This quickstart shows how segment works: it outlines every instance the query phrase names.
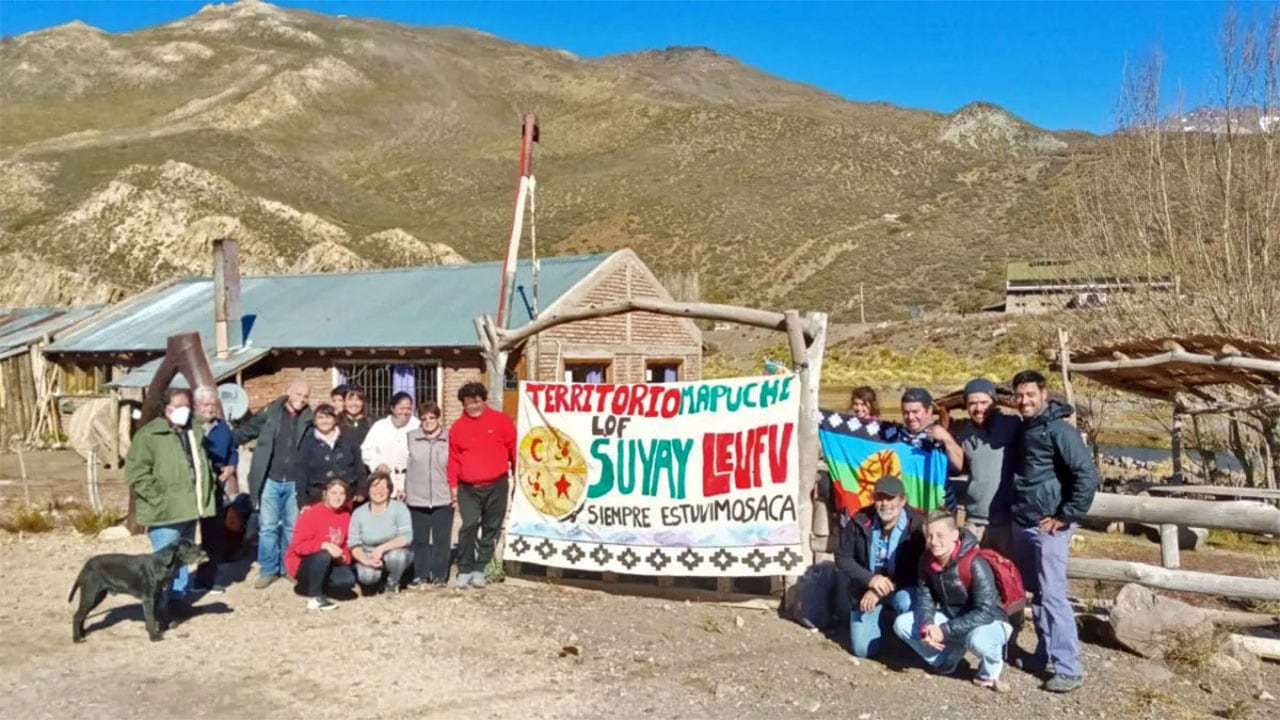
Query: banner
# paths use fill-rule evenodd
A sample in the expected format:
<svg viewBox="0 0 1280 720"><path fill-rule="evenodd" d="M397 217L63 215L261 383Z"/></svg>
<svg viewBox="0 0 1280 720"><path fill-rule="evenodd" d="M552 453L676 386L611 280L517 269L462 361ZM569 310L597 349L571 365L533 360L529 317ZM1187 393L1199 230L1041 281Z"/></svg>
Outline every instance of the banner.
<svg viewBox="0 0 1280 720"><path fill-rule="evenodd" d="M820 412L819 440L831 477L836 506L849 515L871 504L876 480L883 476L891 474L900 478L907 492L908 504L926 514L943 505L948 473L948 459L941 449L922 450L903 442L891 442L901 432L895 424L876 421L864 424L852 415L826 410Z"/></svg>
<svg viewBox="0 0 1280 720"><path fill-rule="evenodd" d="M799 384L796 375L660 384L519 383L517 485L508 520L505 559L571 569L637 574L697 576L738 576L796 574L802 559L797 509Z"/></svg>

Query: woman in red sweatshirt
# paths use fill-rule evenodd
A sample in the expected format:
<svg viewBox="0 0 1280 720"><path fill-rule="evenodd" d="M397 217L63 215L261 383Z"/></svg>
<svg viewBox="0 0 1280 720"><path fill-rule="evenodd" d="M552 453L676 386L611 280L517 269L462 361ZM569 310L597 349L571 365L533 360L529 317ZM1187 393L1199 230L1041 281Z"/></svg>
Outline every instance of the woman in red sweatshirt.
<svg viewBox="0 0 1280 720"><path fill-rule="evenodd" d="M350 513L347 504L348 487L344 480L335 477L325 485L322 502L309 507L299 514L291 542L286 552L285 563L288 574L296 580L296 591L308 597L307 610L330 610L338 607L326 597L326 590L348 592L354 588L356 578L351 566L351 556L348 544Z"/></svg>

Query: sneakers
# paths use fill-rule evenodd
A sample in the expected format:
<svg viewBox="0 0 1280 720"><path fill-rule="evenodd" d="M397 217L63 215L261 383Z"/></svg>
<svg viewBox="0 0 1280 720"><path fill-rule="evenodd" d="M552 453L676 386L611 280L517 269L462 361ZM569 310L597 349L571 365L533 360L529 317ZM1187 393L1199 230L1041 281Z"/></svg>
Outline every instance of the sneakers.
<svg viewBox="0 0 1280 720"><path fill-rule="evenodd" d="M487 583L484 570L471 573L470 587L479 588L486 587Z"/></svg>
<svg viewBox="0 0 1280 720"><path fill-rule="evenodd" d="M323 597L313 597L308 599L307 606L307 610L314 610L329 611L337 608L337 605L327 598Z"/></svg>
<svg viewBox="0 0 1280 720"><path fill-rule="evenodd" d="M273 575L260 575L255 582L253 587L259 590L266 589L279 579L279 576Z"/></svg>
<svg viewBox="0 0 1280 720"><path fill-rule="evenodd" d="M215 584L208 587L193 587L190 592L197 595L220 595L225 594L226 590L224 586Z"/></svg>
<svg viewBox="0 0 1280 720"><path fill-rule="evenodd" d="M1005 693L1010 691L1011 689L1007 684L997 678L987 679L989 678L975 677L972 683L981 688L991 689L998 693Z"/></svg>
<svg viewBox="0 0 1280 720"><path fill-rule="evenodd" d="M1080 689L1083 685L1083 677L1059 674L1056 674L1044 684L1044 689L1051 692L1060 693L1068 693Z"/></svg>
<svg viewBox="0 0 1280 720"><path fill-rule="evenodd" d="M415 590L422 590L430 588L430 583L426 580L422 578L415 578L406 585L406 589Z"/></svg>
<svg viewBox="0 0 1280 720"><path fill-rule="evenodd" d="M472 575L471 573L465 573L459 572L455 580L455 587L461 589L467 588L471 585Z"/></svg>

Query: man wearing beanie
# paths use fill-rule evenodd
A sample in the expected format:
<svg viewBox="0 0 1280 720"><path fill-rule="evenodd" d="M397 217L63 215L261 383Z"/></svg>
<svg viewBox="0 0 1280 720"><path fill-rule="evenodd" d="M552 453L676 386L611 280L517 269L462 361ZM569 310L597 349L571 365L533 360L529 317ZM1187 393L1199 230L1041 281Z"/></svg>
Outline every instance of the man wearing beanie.
<svg viewBox="0 0 1280 720"><path fill-rule="evenodd" d="M969 420L958 428L955 437L963 452L963 469L969 473L969 483L961 501L965 510L965 527L980 540L983 547L992 548L1012 558L1010 509L1021 422L1017 417L998 411L996 385L986 378L975 378L965 385L963 392Z"/></svg>

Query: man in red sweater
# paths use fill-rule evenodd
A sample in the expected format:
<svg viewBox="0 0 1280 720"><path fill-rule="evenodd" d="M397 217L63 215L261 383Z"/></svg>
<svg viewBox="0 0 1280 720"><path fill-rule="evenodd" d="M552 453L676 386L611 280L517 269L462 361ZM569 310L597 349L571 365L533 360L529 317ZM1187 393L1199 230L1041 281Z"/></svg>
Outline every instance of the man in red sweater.
<svg viewBox="0 0 1280 720"><path fill-rule="evenodd" d="M518 441L516 427L509 416L487 406L487 390L482 383L473 382L462 385L457 394L465 413L449 430L449 453L447 473L453 504L459 510L462 521L459 537L459 569L455 585L460 588L486 586L485 571L492 558L506 512L510 488L510 476L515 467Z"/></svg>

